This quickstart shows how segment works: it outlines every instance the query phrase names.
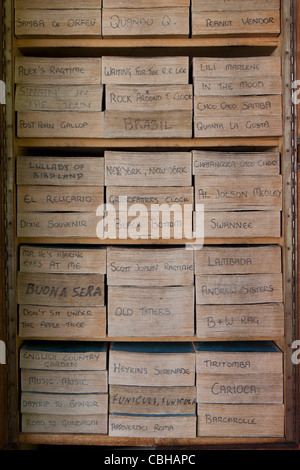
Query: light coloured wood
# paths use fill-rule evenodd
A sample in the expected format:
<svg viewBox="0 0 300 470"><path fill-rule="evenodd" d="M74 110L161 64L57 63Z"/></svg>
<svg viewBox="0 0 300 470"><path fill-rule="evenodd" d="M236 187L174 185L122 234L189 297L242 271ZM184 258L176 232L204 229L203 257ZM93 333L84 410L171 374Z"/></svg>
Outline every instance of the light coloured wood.
<svg viewBox="0 0 300 470"><path fill-rule="evenodd" d="M241 97L241 96L225 98L220 96L200 97L194 97L194 113L196 116L200 115L214 116L220 113L224 116L235 116L239 115L243 116L247 115L273 115L271 114L282 115L281 96L277 95L272 96L268 95L269 96Z"/></svg>
<svg viewBox="0 0 300 470"><path fill-rule="evenodd" d="M142 187L144 186L139 187L135 186L131 187L119 186L108 186L106 189L106 203L110 204L116 208L114 209L121 211L122 203L127 203L129 207L135 204L141 204L149 210L158 204L164 211L164 205L168 211L171 207L175 207L178 211L182 210L191 211L194 209L194 192L192 186L184 187Z"/></svg>
<svg viewBox="0 0 300 470"><path fill-rule="evenodd" d="M192 37L204 35L250 34L269 34L280 35L280 14L279 10L267 10L245 11L216 12L213 10L209 12L205 12L192 11Z"/></svg>
<svg viewBox="0 0 300 470"><path fill-rule="evenodd" d="M63 3L59 0L49 0L47 3L47 7L50 9L81 9L83 6L82 0L68 0L68 2ZM14 0L14 5L16 9L45 9L45 2L40 0ZM84 9L88 9L101 8L102 6L102 0L84 0Z"/></svg>
<svg viewBox="0 0 300 470"><path fill-rule="evenodd" d="M127 9L103 9L102 16L102 29L104 38L115 37L148 37L173 37L189 37L190 28L189 21L189 8L185 7L149 8L140 9L134 8L129 4Z"/></svg>
<svg viewBox="0 0 300 470"><path fill-rule="evenodd" d="M283 375L278 373L267 373L245 374L234 373L230 374L211 374L202 373L196 375L197 403L240 404L283 404Z"/></svg>
<svg viewBox="0 0 300 470"><path fill-rule="evenodd" d="M192 111L146 111L142 112L126 111L105 111L104 138L149 138L153 139L162 138L191 138L193 133L192 124Z"/></svg>
<svg viewBox="0 0 300 470"><path fill-rule="evenodd" d="M106 414L108 413L108 393L102 394L98 393L92 394L70 394L51 394L23 392L21 395L20 412L26 414L31 414L36 415L37 419L41 414L53 415L58 414L78 416L83 415Z"/></svg>
<svg viewBox="0 0 300 470"><path fill-rule="evenodd" d="M209 2L206 0L191 0L191 10L194 11L210 12L213 11L256 11L260 9L268 10L279 9L280 7L280 0L226 0L224 3L224 0L210 0Z"/></svg>
<svg viewBox="0 0 300 470"><path fill-rule="evenodd" d="M18 185L52 185L73 186L78 183L82 186L104 186L104 158L98 157L81 157L77 156L63 157L45 157L23 156L17 156L17 173L16 177Z"/></svg>
<svg viewBox="0 0 300 470"><path fill-rule="evenodd" d="M216 275L223 274L247 274L270 273L282 273L281 250L281 246L249 247L211 247L205 246L200 250L194 251L195 269L195 274L212 274Z"/></svg>
<svg viewBox="0 0 300 470"><path fill-rule="evenodd" d="M200 203L204 204L206 210L214 211L227 210L282 210L283 198L283 193L282 178L279 174L275 176L243 176L235 177L226 176L226 178L219 176L195 176L195 204Z"/></svg>
<svg viewBox="0 0 300 470"><path fill-rule="evenodd" d="M18 316L19 322L19 329L18 333L21 338L47 338L56 339L60 338L67 339L80 339L91 338L95 340L106 338L106 307L63 307L32 306L30 305L19 305L19 312Z"/></svg>
<svg viewBox="0 0 300 470"><path fill-rule="evenodd" d="M211 374L214 380L216 375L220 376L222 374L230 375L231 379L235 376L239 377L242 375L249 376L253 373L253 381L255 381L257 376L266 374L266 381L270 374L276 374L281 375L283 372L283 355L281 350L267 351L255 351L255 343L252 351L245 351L241 350L233 351L223 350L226 348L216 348L208 351L202 350L196 350L196 371L199 375L199 379L201 380L201 376Z"/></svg>
<svg viewBox="0 0 300 470"><path fill-rule="evenodd" d="M109 390L109 408L111 414L120 413L162 415L160 414L173 415L196 414L196 387L142 387L128 386L110 385Z"/></svg>
<svg viewBox="0 0 300 470"><path fill-rule="evenodd" d="M60 113L39 111L37 112L18 112L18 116L17 133L18 137L52 137L57 138L61 137L76 138L80 137L85 138L99 138L104 137L104 112L58 112Z"/></svg>
<svg viewBox="0 0 300 470"><path fill-rule="evenodd" d="M97 227L98 238L114 240L151 240L153 244L157 240L172 240L174 245L174 240L191 240L194 238L193 231L193 223L194 213L190 211L179 211L176 205L168 211L164 206L163 210L155 208L149 211L142 205L132 206L128 206L127 212L124 205L124 212L116 211L113 207L106 211L103 216L99 221Z"/></svg>
<svg viewBox="0 0 300 470"><path fill-rule="evenodd" d="M19 186L17 192L17 206L19 211L24 212L81 212L96 212L98 206L104 203L104 187L96 187L88 186L84 187L76 186L71 187L57 186L44 186L40 187L36 186Z"/></svg>
<svg viewBox="0 0 300 470"><path fill-rule="evenodd" d="M18 36L50 35L61 36L85 35L86 36L101 36L102 32L102 18L101 9L96 10L86 9L83 8L78 10L59 9L55 10L46 9L28 10L15 9L15 35Z"/></svg>
<svg viewBox="0 0 300 470"><path fill-rule="evenodd" d="M27 305L62 306L82 307L99 306L105 306L104 275L94 274L60 274L38 273L28 273L18 272L18 303Z"/></svg>
<svg viewBox="0 0 300 470"><path fill-rule="evenodd" d="M47 85L20 85L16 85L15 100L15 110L24 112L29 111L48 111L97 112L103 111L103 85Z"/></svg>
<svg viewBox="0 0 300 470"><path fill-rule="evenodd" d="M43 370L21 369L21 391L37 392L58 393L106 393L108 389L107 384L107 371L64 371L60 370L56 371L48 370Z"/></svg>
<svg viewBox="0 0 300 470"><path fill-rule="evenodd" d="M68 85L78 85L101 84L101 78L102 62L101 58L96 57L92 58L86 57L82 58L78 57L74 58L70 57L52 57L54 58L42 57L15 56L15 83L36 84L47 85L51 84Z"/></svg>
<svg viewBox="0 0 300 470"><path fill-rule="evenodd" d="M130 86L124 85L107 85L105 89L106 103L106 110L144 111L155 110L192 110L193 106L193 89L192 85L151 85L147 86L143 85Z"/></svg>
<svg viewBox="0 0 300 470"><path fill-rule="evenodd" d="M107 311L108 315L108 335L112 337L120 337L124 336L137 337L141 336L160 337L172 336L170 337L189 337L194 335L194 286L172 287L140 287L108 286L107 301L108 307Z"/></svg>
<svg viewBox="0 0 300 470"><path fill-rule="evenodd" d="M32 343L26 342L20 347L19 360L20 368L33 370L38 369L47 371L52 370L85 371L103 371L107 369L107 343L102 343L96 344L95 342L83 344L67 342L68 343Z"/></svg>
<svg viewBox="0 0 300 470"><path fill-rule="evenodd" d="M281 237L281 215L280 211L226 211L218 212L204 211L204 233L205 239L214 238L232 238L230 239L239 238L272 238ZM203 219L201 211L200 213L200 227ZM194 229L197 233L197 223L195 222Z"/></svg>
<svg viewBox="0 0 300 470"><path fill-rule="evenodd" d="M195 279L196 291L196 304L201 305L216 305L249 304L270 303L277 302L281 303L283 300L283 282L281 274L256 274L254 275L204 275L196 275Z"/></svg>
<svg viewBox="0 0 300 470"><path fill-rule="evenodd" d="M100 235L102 238L103 234L102 228L99 233L98 225L99 219L94 212L78 213L74 212L66 213L65 212L57 213L27 212L19 212L17 215L17 232L19 237L55 237L53 238L61 237L65 238L70 237L96 238Z"/></svg>
<svg viewBox="0 0 300 470"><path fill-rule="evenodd" d="M113 151L106 151L104 155L105 167L105 185L108 186L158 186L162 187L167 186L183 187L192 185L191 152L135 152Z"/></svg>
<svg viewBox="0 0 300 470"><path fill-rule="evenodd" d="M228 116L217 115L213 117L197 116L194 119L194 133L195 137L211 137L214 135L218 137L259 136L281 136L283 131L282 115L261 115L257 116L255 115L243 116L239 116L239 115L228 118Z"/></svg>
<svg viewBox="0 0 300 470"><path fill-rule="evenodd" d="M37 433L41 434L46 433L61 433L63 434L68 433L80 435L83 434L107 434L107 414L87 415L81 415L75 418L68 415L46 415L22 414L21 421L22 431L26 433Z"/></svg>
<svg viewBox="0 0 300 470"><path fill-rule="evenodd" d="M197 78L193 78L194 90L194 95L202 98L195 98L195 110L199 114L204 105L200 106L200 110L197 109L199 101L201 104L201 99L206 101L203 103L211 103L215 105L219 102L220 103L231 101L228 97L235 96L244 96L244 98L236 98L236 100L249 103L247 105L250 110L251 101L261 102L266 98L261 95L281 95L282 91L282 82L280 77L259 76L251 77L246 74L240 77L235 74L235 76L214 78L209 77ZM217 96L211 100L203 98L204 96L211 97ZM207 109L204 109L204 114L206 113ZM217 99L217 103L213 101Z"/></svg>
<svg viewBox="0 0 300 470"><path fill-rule="evenodd" d="M181 437L192 438L196 438L196 417L192 416L160 416L159 418L150 416L134 416L114 415L110 415L109 420L109 436L116 436L137 437L141 438L145 437L166 438L177 438Z"/></svg>
<svg viewBox="0 0 300 470"><path fill-rule="evenodd" d="M193 57L193 78L215 78L236 77L236 73L242 76L249 78L260 77L265 76L269 77L273 76L277 77L281 76L281 56L263 56L259 57L235 57L227 58L215 57L211 58Z"/></svg>
<svg viewBox="0 0 300 470"><path fill-rule="evenodd" d="M139 9L148 8L177 7L190 7L190 0L130 0L130 8L141 8ZM128 8L128 1L124 0L103 0L103 9Z"/></svg>
<svg viewBox="0 0 300 470"><path fill-rule="evenodd" d="M284 437L285 409L285 405L233 405L229 406L224 404L219 405L211 404L202 405L198 404L198 428L197 435L201 436L220 437L225 436L237 438L246 437L253 437L257 438L266 436L273 437Z"/></svg>
<svg viewBox="0 0 300 470"><path fill-rule="evenodd" d="M127 286L165 286L194 285L194 259L193 251L182 248L154 248L154 249L118 247L107 247L107 285L112 286L120 285Z"/></svg>
<svg viewBox="0 0 300 470"><path fill-rule="evenodd" d="M207 338L219 339L246 338L244 337L261 338L282 338L284 335L284 307L283 303L269 303L271 304L227 305L196 305L196 333L197 337L203 340Z"/></svg>
<svg viewBox="0 0 300 470"><path fill-rule="evenodd" d="M189 58L185 56L163 57L133 57L111 56L102 56L102 84L123 84L134 85L138 84L145 85L166 84L170 85L181 84L189 84Z"/></svg>
<svg viewBox="0 0 300 470"><path fill-rule="evenodd" d="M248 176L265 174L265 176L278 175L280 171L279 153L273 152L224 152L202 151L194 150L192 151L193 169L193 174L200 176L235 176L246 175Z"/></svg>
<svg viewBox="0 0 300 470"><path fill-rule="evenodd" d="M19 253L19 270L23 272L73 273L100 274L106 274L106 248L87 248L80 246L74 248L55 246L47 246L49 247L21 245Z"/></svg>
<svg viewBox="0 0 300 470"><path fill-rule="evenodd" d="M111 349L109 353L109 368L108 383L111 385L124 385L147 386L155 387L160 386L195 386L195 353L164 353L136 352L120 351Z"/></svg>

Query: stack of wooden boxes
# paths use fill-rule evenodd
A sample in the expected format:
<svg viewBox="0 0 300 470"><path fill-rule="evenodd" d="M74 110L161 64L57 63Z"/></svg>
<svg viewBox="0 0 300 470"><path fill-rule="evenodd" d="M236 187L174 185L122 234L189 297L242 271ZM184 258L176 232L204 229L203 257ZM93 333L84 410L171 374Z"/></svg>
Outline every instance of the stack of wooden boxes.
<svg viewBox="0 0 300 470"><path fill-rule="evenodd" d="M204 208L204 232L205 238L241 238L245 240L259 238L279 238L281 234L281 215L283 200L283 192L282 177L279 162L279 154L272 152L257 153L201 151L197 150L193 152L193 166L195 197L195 207L201 203Z"/></svg>
<svg viewBox="0 0 300 470"><path fill-rule="evenodd" d="M195 343L196 353L196 376L197 392L198 436L231 437L282 437L284 433L283 376L283 355L274 343L266 341L254 342L215 342Z"/></svg>
<svg viewBox="0 0 300 470"><path fill-rule="evenodd" d="M132 0L129 2L125 0L103 0L103 21L102 25L103 33L103 37L189 37L190 29L190 0Z"/></svg>
<svg viewBox="0 0 300 470"><path fill-rule="evenodd" d="M108 334L110 338L127 336L132 337L159 337L163 336L178 337L192 337L194 333L194 274L193 251L182 248L149 248L107 247L108 317Z"/></svg>
<svg viewBox="0 0 300 470"><path fill-rule="evenodd" d="M189 57L182 56L166 57L135 57L103 56L102 61L102 82L105 86L105 138L191 138L193 133L192 124L192 86L189 82Z"/></svg>
<svg viewBox="0 0 300 470"><path fill-rule="evenodd" d="M188 343L112 343L109 352L109 435L113 436L168 438L196 438L196 399L195 376L195 352L192 344Z"/></svg>
<svg viewBox="0 0 300 470"><path fill-rule="evenodd" d="M282 136L282 111L281 96L282 92L281 75L281 58L274 56L261 56L259 57L234 57L228 58L212 57L208 58L194 57L193 62L194 106L194 137L241 137Z"/></svg>
<svg viewBox="0 0 300 470"><path fill-rule="evenodd" d="M102 0L84 0L84 2L77 0L68 0L66 3L59 0L50 0L46 3L39 0L14 0L15 12L15 34L17 37L26 36L86 36L96 36L101 37L102 31L102 15L101 4Z"/></svg>
<svg viewBox="0 0 300 470"><path fill-rule="evenodd" d="M98 219L96 215L97 208L104 203L104 159L100 157L48 157L18 156L17 161L17 232L20 237L32 237L36 236L45 237L96 237Z"/></svg>
<svg viewBox="0 0 300 470"><path fill-rule="evenodd" d="M20 349L22 431L32 433L86 433L107 434L108 408L108 384L107 361L107 347L105 343L95 342L97 343L63 342L58 343L53 342L45 342L25 343Z"/></svg>
<svg viewBox="0 0 300 470"><path fill-rule="evenodd" d="M280 246L242 247L213 247L205 246L203 249L195 252L196 315L197 331L198 337L234 337L255 335L255 331L261 329L259 336L272 337L272 333L283 335L283 285L281 261L281 250ZM247 322L251 318L257 318L256 329L251 321Z"/></svg>
<svg viewBox="0 0 300 470"><path fill-rule="evenodd" d="M192 37L203 36L237 35L241 36L246 35L254 35L258 34L278 36L281 30L280 17L280 0L263 0L259 1L255 0L244 1L236 0L191 0Z"/></svg>
<svg viewBox="0 0 300 470"><path fill-rule="evenodd" d="M106 248L97 248L49 246L39 246L21 245L20 250L20 264L18 276L19 331L20 337L51 338L91 338L99 340L106 337L106 295L105 291L106 255Z"/></svg>
<svg viewBox="0 0 300 470"><path fill-rule="evenodd" d="M107 207L113 211L115 224L112 224L112 229L106 228L105 234L106 238L159 239L165 238L172 239L192 239L194 199L194 192L192 184L191 152L143 152L105 151L105 191ZM126 220L122 222L121 215L126 216Z"/></svg>
<svg viewBox="0 0 300 470"><path fill-rule="evenodd" d="M104 124L103 101L103 88L101 82L101 58L73 57L38 57L18 56L15 60L15 81L16 85L15 98L15 109L17 113L17 137L50 138L80 138L103 137Z"/></svg>

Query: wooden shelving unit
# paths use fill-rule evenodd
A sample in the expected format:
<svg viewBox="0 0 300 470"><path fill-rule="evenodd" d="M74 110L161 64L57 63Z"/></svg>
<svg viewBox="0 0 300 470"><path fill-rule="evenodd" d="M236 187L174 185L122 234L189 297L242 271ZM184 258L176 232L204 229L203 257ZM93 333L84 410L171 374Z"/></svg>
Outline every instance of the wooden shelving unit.
<svg viewBox="0 0 300 470"><path fill-rule="evenodd" d="M297 393L297 368L291 363L292 343L297 337L297 284L296 253L297 249L295 196L296 178L295 114L291 101L291 81L294 71L294 30L296 1L285 0L281 2L282 32L279 37L258 36L254 37L213 37L178 39L169 38L165 39L150 38L145 39L59 38L15 38L13 32L13 2L6 2L5 11L6 36L5 40L7 96L5 136L4 141L6 186L4 191L5 201L6 279L5 306L7 311L6 326L9 343L10 362L7 366L7 398L8 442L13 445L57 445L140 446L191 446L196 447L238 445L252 449L258 446L283 447L290 450L297 447L298 398ZM73 151L83 150L102 153L104 149L205 149L210 148L243 149L270 149L280 152L284 187L284 210L282 216L282 236L278 238L226 238L206 239L205 244L244 244L253 245L276 244L281 246L283 251L285 309L285 325L286 333L283 338L264 338L274 340L284 352L285 362L285 390L286 418L285 439L212 438L178 439L132 439L95 435L28 434L20 432L19 418L18 365L18 350L23 341L18 335L16 293L19 247L23 244L39 244L126 245L135 244L130 240L106 240L78 238L18 238L16 234L16 206L15 157L21 154L26 155L44 153L60 155L61 151L69 155ZM92 56L125 54L138 55L187 54L191 57L212 54L240 54L242 50L243 55L281 55L283 63L284 131L283 136L261 138L155 139L82 139L16 138L14 103L14 57L18 55L55 56ZM137 244L152 244L183 245L187 240L151 240L143 241L139 240ZM104 337L103 341L157 341L157 338L130 337L114 338ZM197 336L189 337L162 337L158 341L197 341ZM254 338L243 338L250 341Z"/></svg>

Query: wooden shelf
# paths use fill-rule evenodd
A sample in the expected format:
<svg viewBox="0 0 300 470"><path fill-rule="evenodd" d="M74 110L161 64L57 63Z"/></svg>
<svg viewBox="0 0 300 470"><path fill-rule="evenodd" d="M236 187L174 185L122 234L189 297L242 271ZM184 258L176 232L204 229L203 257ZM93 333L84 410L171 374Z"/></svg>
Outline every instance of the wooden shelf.
<svg viewBox="0 0 300 470"><path fill-rule="evenodd" d="M162 439L111 437L106 435L66 434L40 434L20 433L19 438L21 444L34 444L38 445L42 444L63 445L92 445L128 447L128 446L139 447L150 446L148 447L185 446L209 445L216 444L240 444L251 445L266 443L264 444L284 443L285 439L259 438L211 438L179 439Z"/></svg>
<svg viewBox="0 0 300 470"><path fill-rule="evenodd" d="M232 36L221 36L215 37L211 36L187 38L107 38L98 38L54 37L56 38L42 37L18 38L14 41L16 46L19 50L30 49L49 49L58 48L62 49L67 48L91 49L130 48L177 48L222 47L240 46L241 47L247 46L256 47L267 47L276 48L279 44L279 38L271 36L245 36L236 37Z"/></svg>
<svg viewBox="0 0 300 470"><path fill-rule="evenodd" d="M209 138L175 139L171 138L167 139L117 139L91 138L87 139L81 138L74 139L68 138L19 138L15 140L18 147L29 148L86 148L151 148L172 148L221 147L278 147L280 144L280 137L245 137L237 138L233 137L231 138Z"/></svg>

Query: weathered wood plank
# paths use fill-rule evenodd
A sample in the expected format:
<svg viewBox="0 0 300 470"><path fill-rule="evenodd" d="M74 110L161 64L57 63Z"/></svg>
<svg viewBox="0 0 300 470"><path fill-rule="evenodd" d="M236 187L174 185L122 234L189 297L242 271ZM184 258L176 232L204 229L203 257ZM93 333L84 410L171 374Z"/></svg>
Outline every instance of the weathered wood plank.
<svg viewBox="0 0 300 470"><path fill-rule="evenodd" d="M105 306L104 275L94 274L60 274L38 273L30 273L18 272L18 303L26 305L35 305L56 306L60 307L65 306L81 307L100 306Z"/></svg>
<svg viewBox="0 0 300 470"><path fill-rule="evenodd" d="M283 287L282 274L257 274L253 275L196 275L195 279L196 291L196 304L201 305L232 305L268 303L279 303L283 302Z"/></svg>
<svg viewBox="0 0 300 470"><path fill-rule="evenodd" d="M104 156L105 162L105 186L145 186L153 187L158 186L163 187L167 186L182 187L192 185L191 152L140 152L106 151Z"/></svg>
<svg viewBox="0 0 300 470"><path fill-rule="evenodd" d="M125 336L136 337L146 336L155 337L169 336L178 337L189 337L194 336L194 286L172 287L136 287L108 286L108 335L112 337L121 337Z"/></svg>
<svg viewBox="0 0 300 470"><path fill-rule="evenodd" d="M282 115L281 95L268 95L262 96L245 97L239 96L226 98L219 96L202 97L194 96L194 116L201 116L205 114L207 116L213 116L222 114L222 116L250 116L254 114L257 115Z"/></svg>
<svg viewBox="0 0 300 470"><path fill-rule="evenodd" d="M78 10L65 10L61 9L53 10L47 9L27 10L15 9L15 33L16 37L27 36L34 36L38 35L47 36L96 36L100 37L102 33L102 15L101 9L95 10L82 8Z"/></svg>
<svg viewBox="0 0 300 470"><path fill-rule="evenodd" d="M101 84L102 59L97 57L93 58L69 57L38 57L16 56L15 61L15 83L36 84L47 85L51 84L80 85Z"/></svg>
<svg viewBox="0 0 300 470"><path fill-rule="evenodd" d="M47 8L52 9L82 9L84 5L84 9L96 9L102 7L102 0L84 0L84 3L80 0L68 0L68 2L63 3L59 0L49 0L47 3ZM14 0L14 5L16 9L45 9L45 2L41 0Z"/></svg>
<svg viewBox="0 0 300 470"><path fill-rule="evenodd" d="M251 176L264 174L265 176L278 175L280 171L279 153L275 152L223 152L201 151L196 150L192 151L193 167L193 174L199 176L237 176L244 175Z"/></svg>
<svg viewBox="0 0 300 470"><path fill-rule="evenodd" d="M280 8L280 0L221 0L191 0L191 10L194 11L210 12L213 11L256 11L261 9L268 10L274 10Z"/></svg>
<svg viewBox="0 0 300 470"><path fill-rule="evenodd" d="M81 186L104 186L104 158L100 157L81 157L77 156L63 157L53 157L17 156L17 185L33 185L74 186L80 183Z"/></svg>
<svg viewBox="0 0 300 470"><path fill-rule="evenodd" d="M185 7L178 7L134 9L130 3L129 8L123 9L103 9L102 17L103 38L116 37L189 37L190 28L189 19L189 8Z"/></svg>
<svg viewBox="0 0 300 470"><path fill-rule="evenodd" d="M92 112L100 112L103 108L103 85L65 85L61 86L57 85L20 85L16 85L15 100L15 110L24 112L29 111L49 111Z"/></svg>
<svg viewBox="0 0 300 470"><path fill-rule="evenodd" d="M156 110L160 111L165 110L192 110L193 106L193 89L192 85L151 85L147 86L141 85L132 86L122 85L107 85L105 93L106 99L106 110L142 111Z"/></svg>
<svg viewBox="0 0 300 470"><path fill-rule="evenodd" d="M27 137L32 138L36 137L45 138L45 137L56 138L64 137L71 138L104 138L104 112L58 112L41 112L18 112L17 133L18 137Z"/></svg>
<svg viewBox="0 0 300 470"><path fill-rule="evenodd" d="M109 436L113 437L118 436L146 438L195 438L196 436L196 416L160 416L159 418L150 416L135 416L113 415L109 415Z"/></svg>
<svg viewBox="0 0 300 470"><path fill-rule="evenodd" d="M243 76L222 77L216 78L207 77L195 78L193 79L194 89L194 95L202 98L195 98L195 111L200 112L203 106L199 108L199 103L205 96L210 97L216 96L215 100L219 100L223 107L225 103L230 99L226 97L237 96L244 96L245 98L236 98L243 103L248 103L243 107L250 109L251 107L251 103L256 100L257 106L255 107L264 106L263 104L259 105L266 98L262 95L282 95L282 81L280 77L264 76L251 77L246 74ZM206 97L206 102L216 105L218 102L210 101Z"/></svg>
<svg viewBox="0 0 300 470"><path fill-rule="evenodd" d="M108 414L108 393L83 394L51 394L23 392L21 395L21 413L28 414L34 414L38 420L40 414L53 415L57 414L62 415L72 415L80 417L81 415Z"/></svg>
<svg viewBox="0 0 300 470"><path fill-rule="evenodd" d="M277 56L261 56L257 57L239 57L223 58L219 57L211 58L193 57L193 78L215 78L236 77L236 72L248 78L267 76L268 77L274 76L279 77L281 76L281 57Z"/></svg>
<svg viewBox="0 0 300 470"><path fill-rule="evenodd" d="M92 434L106 435L108 431L107 420L107 414L87 415L81 415L79 419L65 415L39 415L39 419L35 414L22 414L21 421L22 431L25 433L50 434L54 433L61 434L71 434L75 435L84 434Z"/></svg>
<svg viewBox="0 0 300 470"><path fill-rule="evenodd" d="M173 286L194 285L194 260L193 251L182 248L147 248L107 247L107 284L113 286L119 285L128 286Z"/></svg>

